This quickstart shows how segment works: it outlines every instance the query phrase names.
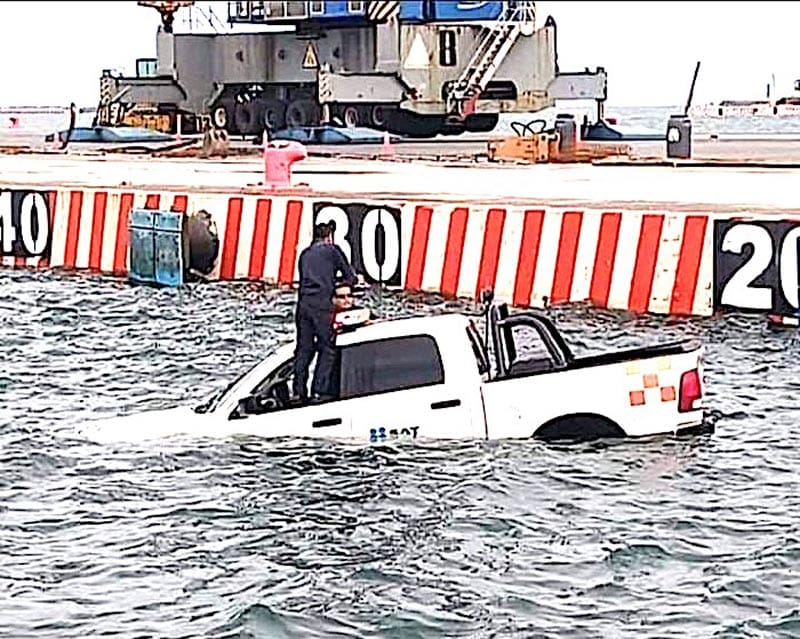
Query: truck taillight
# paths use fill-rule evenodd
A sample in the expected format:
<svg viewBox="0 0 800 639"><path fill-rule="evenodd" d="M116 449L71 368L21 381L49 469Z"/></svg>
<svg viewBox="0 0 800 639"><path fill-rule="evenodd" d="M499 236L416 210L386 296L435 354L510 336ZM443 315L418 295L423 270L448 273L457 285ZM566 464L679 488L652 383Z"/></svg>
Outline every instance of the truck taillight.
<svg viewBox="0 0 800 639"><path fill-rule="evenodd" d="M696 401L702 398L702 390L699 369L695 369L682 374L680 382L679 412L688 412L696 409L694 405Z"/></svg>

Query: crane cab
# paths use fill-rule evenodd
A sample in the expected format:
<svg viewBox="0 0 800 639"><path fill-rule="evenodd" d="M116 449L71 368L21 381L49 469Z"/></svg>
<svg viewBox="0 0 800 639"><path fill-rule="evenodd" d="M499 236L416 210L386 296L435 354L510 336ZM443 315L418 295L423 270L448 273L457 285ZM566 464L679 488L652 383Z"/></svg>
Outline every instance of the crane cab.
<svg viewBox="0 0 800 639"><path fill-rule="evenodd" d="M275 0L273 1L237 1L228 3L228 21L232 24L238 23L253 24L279 24L296 25L302 23L328 27L341 26L352 27L366 24L367 18L367 0Z"/></svg>

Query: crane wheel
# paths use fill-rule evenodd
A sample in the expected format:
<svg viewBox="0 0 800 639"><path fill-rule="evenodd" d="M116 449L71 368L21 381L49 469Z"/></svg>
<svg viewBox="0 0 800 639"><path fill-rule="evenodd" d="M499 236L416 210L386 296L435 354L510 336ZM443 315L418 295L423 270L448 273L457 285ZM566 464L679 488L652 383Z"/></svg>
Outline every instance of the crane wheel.
<svg viewBox="0 0 800 639"><path fill-rule="evenodd" d="M387 114L388 108L382 105L373 105L369 110L369 122L372 127L378 129L382 129L386 127L387 121Z"/></svg>
<svg viewBox="0 0 800 639"><path fill-rule="evenodd" d="M258 105L254 102L244 102L236 105L234 111L234 125L238 133L242 135L248 135L256 132L256 126L259 121L257 117L256 110Z"/></svg>
<svg viewBox="0 0 800 639"><path fill-rule="evenodd" d="M359 111L356 106L351 105L345 107L342 112L342 120L346 128L353 128L359 126L361 120Z"/></svg>
<svg viewBox="0 0 800 639"><path fill-rule="evenodd" d="M228 120L228 114L225 106L219 105L214 111L212 117L214 125L217 128L223 129L227 128Z"/></svg>
<svg viewBox="0 0 800 639"><path fill-rule="evenodd" d="M287 106L285 115L287 127L311 126L319 123L319 111L318 107L314 101L307 99L299 99L291 102Z"/></svg>
<svg viewBox="0 0 800 639"><path fill-rule="evenodd" d="M263 125L273 131L278 131L282 129L286 126L286 105L278 100L266 100L264 104L262 121Z"/></svg>

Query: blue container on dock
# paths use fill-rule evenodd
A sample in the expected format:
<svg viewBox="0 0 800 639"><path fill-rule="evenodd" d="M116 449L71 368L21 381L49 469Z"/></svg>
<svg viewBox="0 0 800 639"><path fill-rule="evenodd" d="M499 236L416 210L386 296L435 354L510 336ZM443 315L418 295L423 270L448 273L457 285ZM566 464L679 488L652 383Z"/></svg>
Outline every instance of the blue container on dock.
<svg viewBox="0 0 800 639"><path fill-rule="evenodd" d="M180 213L141 209L133 209L130 214L129 225L130 265L129 279L133 281L175 287L183 284L184 262L183 239L183 225L184 215Z"/></svg>

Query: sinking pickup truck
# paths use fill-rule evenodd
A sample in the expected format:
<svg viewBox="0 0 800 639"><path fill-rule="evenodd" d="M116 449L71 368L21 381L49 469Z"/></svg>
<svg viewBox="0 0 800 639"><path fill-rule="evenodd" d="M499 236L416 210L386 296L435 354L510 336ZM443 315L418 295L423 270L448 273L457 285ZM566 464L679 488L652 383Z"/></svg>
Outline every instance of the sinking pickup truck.
<svg viewBox="0 0 800 639"><path fill-rule="evenodd" d="M552 322L537 311L510 314L506 306L486 302L484 336L470 315L456 314L372 321L357 313L336 339L335 395L329 400L308 404L291 397L293 344L286 344L198 406L145 412L87 424L82 434L97 441L140 440L180 434L205 437L247 436L327 438L373 442L403 439L535 438L572 440L679 433L704 428L702 346L682 341L586 357L575 357Z"/></svg>

